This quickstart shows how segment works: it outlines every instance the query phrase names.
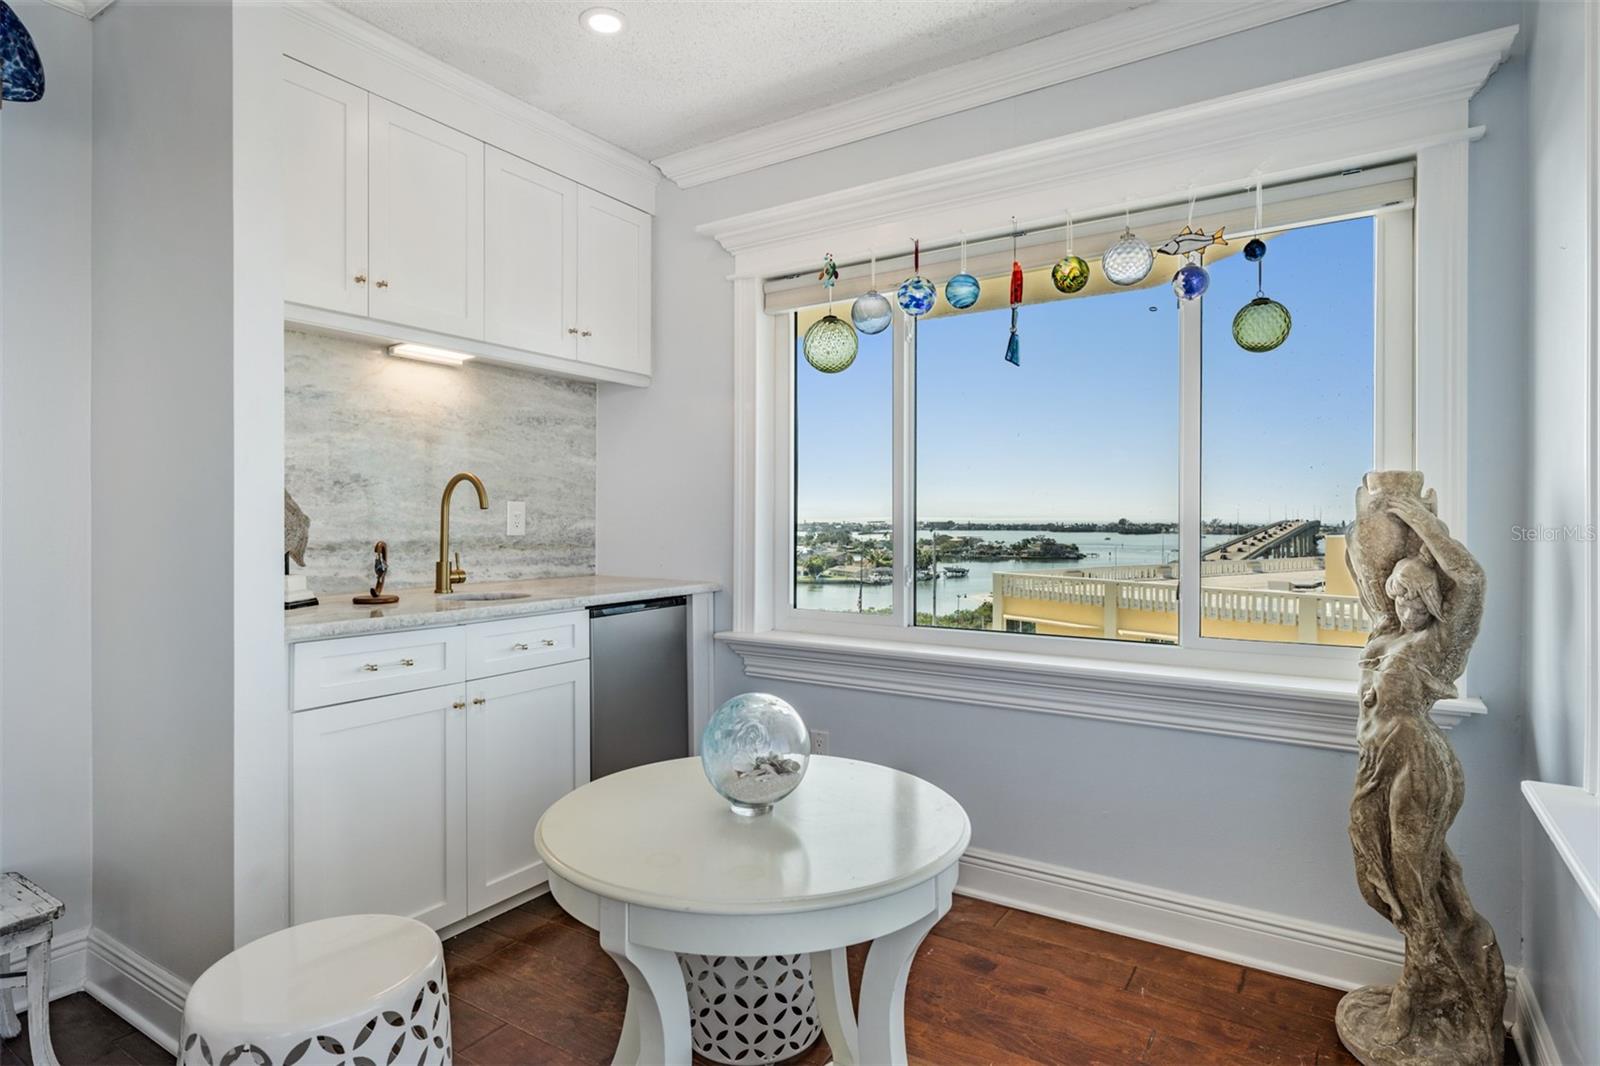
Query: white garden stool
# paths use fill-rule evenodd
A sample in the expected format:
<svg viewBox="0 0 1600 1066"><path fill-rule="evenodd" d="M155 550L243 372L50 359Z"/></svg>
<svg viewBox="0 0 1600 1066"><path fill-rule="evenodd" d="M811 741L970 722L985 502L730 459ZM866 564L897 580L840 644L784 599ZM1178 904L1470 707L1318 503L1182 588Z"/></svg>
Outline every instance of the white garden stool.
<svg viewBox="0 0 1600 1066"><path fill-rule="evenodd" d="M388 915L354 915L309 922L272 933L241 947L215 963L194 983L185 1005L178 1066L330 1066L335 1063L402 1063L406 1066L448 1066L453 1060L450 1014L442 945L434 930L413 919Z"/></svg>

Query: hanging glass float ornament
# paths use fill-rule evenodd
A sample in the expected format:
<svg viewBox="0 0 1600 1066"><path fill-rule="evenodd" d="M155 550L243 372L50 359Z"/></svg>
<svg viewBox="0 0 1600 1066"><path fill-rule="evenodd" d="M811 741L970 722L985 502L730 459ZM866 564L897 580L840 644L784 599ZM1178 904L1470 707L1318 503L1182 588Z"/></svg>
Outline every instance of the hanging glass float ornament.
<svg viewBox="0 0 1600 1066"><path fill-rule="evenodd" d="M960 271L948 280L945 287L945 298L952 308L963 310L971 307L980 299L981 287L978 279L967 271L967 242L963 233L961 240L961 252Z"/></svg>
<svg viewBox="0 0 1600 1066"><path fill-rule="evenodd" d="M1018 329L1018 309L1023 299L1024 275L1017 254L1017 234L1015 218L1013 216L1013 260L1009 290L1010 312L1010 329L1004 359L1013 365L1020 366L1020 339Z"/></svg>
<svg viewBox="0 0 1600 1066"><path fill-rule="evenodd" d="M1132 233L1129 218L1125 210L1125 229L1123 235L1102 253L1102 270L1108 280L1119 286L1131 286L1143 281L1150 273L1154 264L1154 254L1150 244Z"/></svg>
<svg viewBox="0 0 1600 1066"><path fill-rule="evenodd" d="M880 333L890 325L892 318L892 305L887 297L877 290L876 283L875 254L871 259L871 289L853 302L851 309L851 318L855 326L862 334L873 335Z"/></svg>
<svg viewBox="0 0 1600 1066"><path fill-rule="evenodd" d="M1057 262L1052 269L1051 276L1052 282L1057 290L1066 294L1073 294L1082 290L1090 279L1090 268L1086 260L1074 254L1073 247L1074 241L1073 218L1069 210L1066 224L1067 246L1066 255Z"/></svg>
<svg viewBox="0 0 1600 1066"><path fill-rule="evenodd" d="M45 76L40 56L28 31L9 5L0 1L0 102L35 102L43 98L45 88Z"/></svg>
<svg viewBox="0 0 1600 1066"><path fill-rule="evenodd" d="M1204 253L1211 246L1228 244L1224 236L1225 226L1211 235L1194 226L1195 193L1191 185L1187 220L1183 229L1154 250L1159 254L1184 257L1185 261L1174 274L1171 281L1174 292L1181 300L1193 300L1203 295L1209 286L1210 276L1203 264Z"/></svg>
<svg viewBox="0 0 1600 1066"><path fill-rule="evenodd" d="M837 268L831 255L827 255L819 277L829 298L827 314L807 329L803 342L803 350L807 362L818 371L825 373L837 373L849 367L857 356L858 342L855 330L847 323L833 314L831 297L834 284L838 276Z"/></svg>
<svg viewBox="0 0 1600 1066"><path fill-rule="evenodd" d="M914 252L913 275L902 282L897 293L898 304L909 316L918 317L932 310L937 298L937 290L931 281L920 274L920 241L914 240Z"/></svg>
<svg viewBox="0 0 1600 1066"><path fill-rule="evenodd" d="M1232 323L1232 333L1236 342L1242 349L1254 353L1265 353L1280 347L1291 333L1292 318L1287 308L1264 294L1263 265L1267 250L1265 242L1255 237L1245 247L1245 257L1256 263L1258 272L1257 296L1237 312ZM1258 178L1256 189L1256 231L1260 233L1262 226L1262 189Z"/></svg>

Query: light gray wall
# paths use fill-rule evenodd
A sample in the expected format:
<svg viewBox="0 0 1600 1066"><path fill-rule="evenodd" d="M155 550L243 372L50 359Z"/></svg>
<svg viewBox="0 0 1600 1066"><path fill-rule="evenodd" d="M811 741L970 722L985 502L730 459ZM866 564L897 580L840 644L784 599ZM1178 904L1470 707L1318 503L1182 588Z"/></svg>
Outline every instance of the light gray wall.
<svg viewBox="0 0 1600 1066"><path fill-rule="evenodd" d="M1526 282L1531 294L1527 335L1529 452L1527 492L1520 524L1531 527L1581 527L1594 519L1585 492L1586 362L1587 316L1596 297L1587 268L1590 211L1584 180L1593 136L1584 103L1586 26L1583 4L1544 0L1531 6L1527 23L1529 200L1524 225L1529 236ZM1577 538L1525 542L1527 647L1522 676L1527 717L1524 773L1530 778L1561 784L1582 785L1587 703L1585 668L1593 646L1586 643L1584 616L1584 542ZM1600 1063L1600 921L1530 812L1524 816L1523 858L1526 979L1537 994L1562 1063Z"/></svg>
<svg viewBox="0 0 1600 1066"><path fill-rule="evenodd" d="M13 7L32 35L46 70L47 92L40 102L7 106L0 127L0 299L0 640L0 868L23 871L64 901L66 912L55 934L64 939L88 927L91 917L91 688L87 660L90 643L90 303L91 29L89 21L43 3L25 0Z"/></svg>
<svg viewBox="0 0 1600 1066"><path fill-rule="evenodd" d="M94 753L94 902L96 927L189 981L233 946L233 512L232 16L228 6L116 3L94 25L92 476Z"/></svg>
<svg viewBox="0 0 1600 1066"><path fill-rule="evenodd" d="M601 571L664 575L678 572L732 581L733 418L730 259L693 230L704 221L1163 109L1189 99L1203 99L1518 22L1519 6L1502 3L1351 2L1192 49L689 190L662 187L655 230L655 377L649 390L601 389L597 561ZM1266 743L745 678L737 657L719 648L715 662L718 699L758 686L790 698L812 724L828 729L836 752L889 763L924 775L956 795L973 817L974 846L1372 933L1393 932L1359 900L1351 868L1345 822L1356 757ZM1523 78L1516 61L1495 76L1473 104L1473 119L1491 130L1472 150L1472 248L1470 283L1471 500L1465 539L1488 571L1493 604L1473 659L1490 716L1461 726L1452 736L1471 784L1452 838L1475 900L1498 928L1509 962L1519 958L1518 797L1521 557L1504 531L1520 492L1525 409L1522 401L1523 289L1513 264L1526 234L1515 206L1523 202ZM721 597L718 624L729 625L728 600Z"/></svg>
<svg viewBox="0 0 1600 1066"><path fill-rule="evenodd" d="M285 335L286 379L286 487L312 521L305 573L318 593L366 591L372 582L372 546L380 538L388 543L389 587L431 586L438 553L440 493L455 472L472 471L485 482L490 510L480 511L470 485L456 490L450 538L473 582L593 573L596 403L594 384L479 363L454 368L389 357L380 345L289 330ZM528 509L525 534L506 534L506 501L522 500Z"/></svg>

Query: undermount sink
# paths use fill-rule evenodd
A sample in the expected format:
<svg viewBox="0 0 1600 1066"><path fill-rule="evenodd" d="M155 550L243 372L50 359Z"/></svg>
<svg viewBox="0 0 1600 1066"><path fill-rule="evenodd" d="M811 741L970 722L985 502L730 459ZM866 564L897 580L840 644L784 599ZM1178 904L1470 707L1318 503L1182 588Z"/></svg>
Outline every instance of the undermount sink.
<svg viewBox="0 0 1600 1066"><path fill-rule="evenodd" d="M485 591L481 592L458 592L439 595L438 600L449 602L484 602L521 600L530 598L531 594L503 591Z"/></svg>

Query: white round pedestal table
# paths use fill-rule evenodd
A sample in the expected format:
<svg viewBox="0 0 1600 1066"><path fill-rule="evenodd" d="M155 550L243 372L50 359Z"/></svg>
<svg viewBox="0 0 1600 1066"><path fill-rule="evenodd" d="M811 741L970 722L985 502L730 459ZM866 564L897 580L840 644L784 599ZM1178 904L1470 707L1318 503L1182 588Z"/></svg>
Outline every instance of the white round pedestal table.
<svg viewBox="0 0 1600 1066"><path fill-rule="evenodd" d="M573 916L593 928L629 983L626 1016L614 1063L688 1065L691 1057L687 996L677 953L733 956L809 953L822 1028L838 1066L905 1064L904 988L914 953L927 932L950 908L958 861L971 839L965 810L944 791L910 774L855 760L814 755L802 786L762 817L742 817L712 790L696 757L640 766L585 785L553 804L537 825L536 840L556 900ZM852 1011L844 946L871 940L857 1011Z"/></svg>

